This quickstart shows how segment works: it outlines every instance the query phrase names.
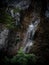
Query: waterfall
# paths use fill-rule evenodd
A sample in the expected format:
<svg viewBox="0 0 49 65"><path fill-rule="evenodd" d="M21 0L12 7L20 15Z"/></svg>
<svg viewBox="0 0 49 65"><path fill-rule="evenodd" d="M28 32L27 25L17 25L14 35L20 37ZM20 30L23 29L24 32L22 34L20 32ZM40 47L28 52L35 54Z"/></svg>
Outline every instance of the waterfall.
<svg viewBox="0 0 49 65"><path fill-rule="evenodd" d="M40 19L37 19L35 22L30 24L27 30L25 39L24 40L24 44L26 44L23 49L23 52L28 53L30 51L31 47L32 45L33 47L34 42L33 38L35 33L37 29L38 24L40 23Z"/></svg>
<svg viewBox="0 0 49 65"><path fill-rule="evenodd" d="M12 8L11 11L11 16L14 17L14 13Z"/></svg>
<svg viewBox="0 0 49 65"><path fill-rule="evenodd" d="M14 17L16 25L19 25L20 23L20 13L18 11L17 14L16 12L14 16L16 17Z"/></svg>
<svg viewBox="0 0 49 65"><path fill-rule="evenodd" d="M4 29L0 34L0 49L3 48L7 40L9 30L8 29Z"/></svg>
<svg viewBox="0 0 49 65"><path fill-rule="evenodd" d="M16 25L20 24L20 13L19 12L15 12L15 14L12 8L10 12L12 14L10 15L14 18L15 22L15 26Z"/></svg>

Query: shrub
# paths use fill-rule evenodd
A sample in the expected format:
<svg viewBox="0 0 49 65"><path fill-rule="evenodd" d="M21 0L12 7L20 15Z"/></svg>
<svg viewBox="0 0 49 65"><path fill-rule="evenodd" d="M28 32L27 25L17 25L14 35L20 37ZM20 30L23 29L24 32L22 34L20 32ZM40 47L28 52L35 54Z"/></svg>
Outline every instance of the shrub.
<svg viewBox="0 0 49 65"><path fill-rule="evenodd" d="M19 54L17 54L11 58L5 57L4 62L6 64L11 64L24 65L34 65L36 63L37 59L37 57L33 54L26 54L22 52L22 48L21 48L18 53Z"/></svg>

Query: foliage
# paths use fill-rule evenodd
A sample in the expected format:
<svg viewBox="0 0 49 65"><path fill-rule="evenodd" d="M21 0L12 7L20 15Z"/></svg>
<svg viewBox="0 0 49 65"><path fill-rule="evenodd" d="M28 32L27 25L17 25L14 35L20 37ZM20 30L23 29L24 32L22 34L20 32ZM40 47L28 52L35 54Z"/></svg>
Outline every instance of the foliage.
<svg viewBox="0 0 49 65"><path fill-rule="evenodd" d="M14 13L20 12L21 10L21 8L20 10L18 6L17 8L14 8Z"/></svg>
<svg viewBox="0 0 49 65"><path fill-rule="evenodd" d="M4 8L0 10L0 23L4 24L5 26L6 27L10 29L12 28L12 29L17 27L15 24L14 18L10 15L8 14L11 14L6 11L6 8ZM14 12L13 13L21 12L20 11L20 9L18 8L13 8Z"/></svg>
<svg viewBox="0 0 49 65"><path fill-rule="evenodd" d="M17 54L11 58L5 57L4 62L6 64L11 63L11 64L24 65L34 65L36 63L37 57L33 54L26 54L22 52L22 49L24 48L21 48L18 53L19 54Z"/></svg>
<svg viewBox="0 0 49 65"><path fill-rule="evenodd" d="M4 24L7 28L14 28L14 23L13 25L14 21L14 20L4 9L0 11L1 12L0 23Z"/></svg>

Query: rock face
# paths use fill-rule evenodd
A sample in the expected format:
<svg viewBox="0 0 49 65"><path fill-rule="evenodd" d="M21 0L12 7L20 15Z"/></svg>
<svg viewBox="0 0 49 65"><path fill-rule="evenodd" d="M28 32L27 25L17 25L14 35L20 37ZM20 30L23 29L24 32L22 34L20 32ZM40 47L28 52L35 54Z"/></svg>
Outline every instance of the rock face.
<svg viewBox="0 0 49 65"><path fill-rule="evenodd" d="M46 13L46 17L44 12L44 16L41 16L41 21L39 25L39 27L36 32L35 37L34 41L35 40L32 50L31 48L31 53L34 52L32 53L36 54L39 58L37 62L37 64L45 64L49 63L48 61L49 57L49 28L48 30L49 26L49 15L48 17L49 14ZM47 10L45 12L49 9L47 7Z"/></svg>
<svg viewBox="0 0 49 65"><path fill-rule="evenodd" d="M49 29L48 31L49 26L49 22L47 21L48 20L43 18L40 24L40 26L36 32L35 42L32 49L31 50L32 52L36 54L39 58L38 62L39 60L39 64L40 62L43 63L47 63L48 62L49 54ZM43 21L43 19L44 19L44 20Z"/></svg>

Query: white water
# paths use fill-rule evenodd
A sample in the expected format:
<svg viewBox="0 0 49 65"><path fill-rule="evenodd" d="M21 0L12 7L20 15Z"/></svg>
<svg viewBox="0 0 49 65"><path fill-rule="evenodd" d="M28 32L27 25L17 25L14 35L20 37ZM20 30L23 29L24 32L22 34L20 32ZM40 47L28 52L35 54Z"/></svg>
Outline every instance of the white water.
<svg viewBox="0 0 49 65"><path fill-rule="evenodd" d="M35 22L30 24L27 30L26 36L24 40L24 44L26 44L23 49L23 52L28 53L30 51L31 47L32 45L33 47L34 42L33 38L36 31L39 23L40 23L40 19L37 19Z"/></svg>
<svg viewBox="0 0 49 65"><path fill-rule="evenodd" d="M5 44L5 42L8 36L8 34L9 30L5 29L0 33L0 50Z"/></svg>
<svg viewBox="0 0 49 65"><path fill-rule="evenodd" d="M14 17L14 13L12 8L11 11L11 16Z"/></svg>
<svg viewBox="0 0 49 65"><path fill-rule="evenodd" d="M15 25L18 25L20 22L20 13L18 12L14 13L13 9L11 9L10 13L11 11L11 15L15 20Z"/></svg>
<svg viewBox="0 0 49 65"><path fill-rule="evenodd" d="M18 11L16 14L15 12L15 17L14 17L16 25L18 25L20 22L20 13Z"/></svg>

